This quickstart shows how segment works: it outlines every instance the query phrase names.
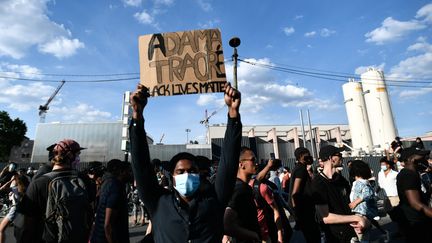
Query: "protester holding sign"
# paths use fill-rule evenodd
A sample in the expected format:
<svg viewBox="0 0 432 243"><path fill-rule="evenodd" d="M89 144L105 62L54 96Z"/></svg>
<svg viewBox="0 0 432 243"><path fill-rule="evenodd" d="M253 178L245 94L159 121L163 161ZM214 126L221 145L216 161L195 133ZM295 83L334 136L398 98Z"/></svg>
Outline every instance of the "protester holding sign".
<svg viewBox="0 0 432 243"><path fill-rule="evenodd" d="M141 84L149 88L150 96L164 96L219 92L223 92L226 82L226 78L221 36L221 32L217 29L207 29L205 30L196 30L179 32L161 33L140 36L139 40Z"/></svg>
<svg viewBox="0 0 432 243"><path fill-rule="evenodd" d="M155 172L150 162L150 156L144 128L143 110L147 103L148 89L142 85L138 85L138 89L131 95L131 104L133 108L132 122L129 128L132 158L132 166L140 197L146 206L151 217L153 229L153 235L155 242L221 242L223 234L223 217L225 208L234 188L237 171L240 148L242 125L240 119L239 109L241 100L239 92L227 84L225 88L225 102L228 108L228 119L223 148L215 183L205 191L201 190L196 157L188 153L180 153L171 158L169 170L172 176L173 186L172 190L165 189L158 184Z"/></svg>

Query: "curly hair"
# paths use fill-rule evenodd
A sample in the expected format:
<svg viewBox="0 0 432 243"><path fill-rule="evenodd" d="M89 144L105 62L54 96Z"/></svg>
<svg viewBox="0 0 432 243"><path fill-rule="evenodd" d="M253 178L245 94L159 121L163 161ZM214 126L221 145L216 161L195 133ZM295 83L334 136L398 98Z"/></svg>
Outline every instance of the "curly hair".
<svg viewBox="0 0 432 243"><path fill-rule="evenodd" d="M372 177L371 170L368 164L365 162L361 160L353 160L351 164L349 174L350 172L350 177L351 175L354 179L355 176L360 177L364 179L368 179Z"/></svg>

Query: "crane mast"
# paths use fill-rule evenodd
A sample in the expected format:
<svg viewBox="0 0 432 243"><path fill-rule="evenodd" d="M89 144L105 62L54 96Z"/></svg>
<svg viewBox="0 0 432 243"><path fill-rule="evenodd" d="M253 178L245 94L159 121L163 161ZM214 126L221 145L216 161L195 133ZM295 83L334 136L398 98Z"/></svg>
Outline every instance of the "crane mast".
<svg viewBox="0 0 432 243"><path fill-rule="evenodd" d="M46 114L49 109L49 105L54 98L58 93L62 87L65 83L64 79L63 81L62 79L61 83L52 94L44 105L40 105L39 107L39 111L40 123L44 123L45 121Z"/></svg>

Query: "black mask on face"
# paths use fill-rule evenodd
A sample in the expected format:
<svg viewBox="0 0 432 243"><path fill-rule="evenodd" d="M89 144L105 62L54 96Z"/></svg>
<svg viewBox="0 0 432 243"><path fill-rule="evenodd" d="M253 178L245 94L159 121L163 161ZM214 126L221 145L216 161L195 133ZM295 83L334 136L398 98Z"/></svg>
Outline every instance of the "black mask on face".
<svg viewBox="0 0 432 243"><path fill-rule="evenodd" d="M308 163L308 165L313 163L313 157L309 155L310 156L306 156L305 155L304 160L306 163L307 165Z"/></svg>

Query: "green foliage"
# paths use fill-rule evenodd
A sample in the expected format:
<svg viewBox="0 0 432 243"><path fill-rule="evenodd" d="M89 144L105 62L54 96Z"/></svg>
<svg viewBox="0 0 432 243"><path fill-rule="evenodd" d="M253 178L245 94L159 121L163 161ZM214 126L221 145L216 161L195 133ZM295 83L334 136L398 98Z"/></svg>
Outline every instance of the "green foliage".
<svg viewBox="0 0 432 243"><path fill-rule="evenodd" d="M18 118L13 120L10 118L8 113L4 111L0 111L0 162L5 162L8 160L10 153L12 147L16 145L20 145L24 138L27 131L26 123Z"/></svg>

